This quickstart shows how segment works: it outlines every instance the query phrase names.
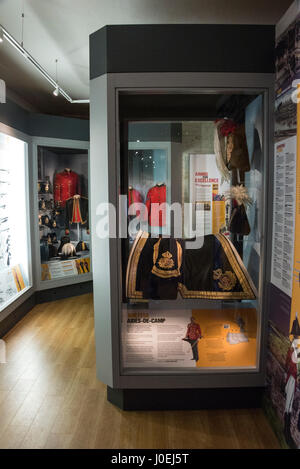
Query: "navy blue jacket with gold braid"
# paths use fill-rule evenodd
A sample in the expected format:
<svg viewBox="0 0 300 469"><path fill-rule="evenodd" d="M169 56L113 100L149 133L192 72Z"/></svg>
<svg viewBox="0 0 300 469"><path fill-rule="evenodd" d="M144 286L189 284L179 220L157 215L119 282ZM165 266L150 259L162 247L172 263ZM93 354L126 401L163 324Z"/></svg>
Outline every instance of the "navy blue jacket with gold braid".
<svg viewBox="0 0 300 469"><path fill-rule="evenodd" d="M145 299L176 299L179 291L183 298L216 299L255 299L257 295L256 289L239 255L230 241L223 234L213 235L208 235L203 238L203 246L197 249L189 249L185 247L186 241L172 238L150 238L149 233L139 232L131 250L127 267L126 284L126 294L128 299L140 300Z"/></svg>

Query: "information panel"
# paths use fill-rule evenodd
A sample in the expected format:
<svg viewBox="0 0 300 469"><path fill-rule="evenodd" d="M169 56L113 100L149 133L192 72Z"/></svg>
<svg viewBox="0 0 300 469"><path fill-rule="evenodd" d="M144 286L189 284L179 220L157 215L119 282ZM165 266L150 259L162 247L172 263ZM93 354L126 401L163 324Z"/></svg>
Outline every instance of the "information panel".
<svg viewBox="0 0 300 469"><path fill-rule="evenodd" d="M225 196L230 187L226 182L221 184L220 174L217 168L215 154L190 154L190 173L189 177L190 181L190 202L194 204L195 210L195 224L198 236L202 236L210 234L216 234L225 229L226 225L225 216Z"/></svg>
<svg viewBox="0 0 300 469"><path fill-rule="evenodd" d="M186 368L254 367L256 363L256 338L257 324L256 319L257 313L255 308L228 308L230 309L172 310L152 310L147 309L131 310L124 309L122 316L122 354L123 368Z"/></svg>
<svg viewBox="0 0 300 469"><path fill-rule="evenodd" d="M294 247L295 219L296 181L296 165L297 137L291 137L276 144L275 149L274 193L273 239L272 260L272 269L271 282L287 295L292 296L293 267Z"/></svg>

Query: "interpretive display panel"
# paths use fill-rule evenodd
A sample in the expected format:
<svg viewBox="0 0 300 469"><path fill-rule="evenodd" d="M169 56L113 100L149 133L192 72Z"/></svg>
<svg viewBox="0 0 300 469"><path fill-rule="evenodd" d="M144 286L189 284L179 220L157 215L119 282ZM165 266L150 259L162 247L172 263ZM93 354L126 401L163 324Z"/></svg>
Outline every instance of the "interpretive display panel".
<svg viewBox="0 0 300 469"><path fill-rule="evenodd" d="M222 231L226 230L226 213L227 215L227 226L228 222L229 207L227 201L227 211L226 208L226 199L225 194L229 192L230 186L226 181L222 181L219 173L214 155L189 154L190 180L190 203L194 204L195 220L195 225L197 228L196 236L202 236L212 234L216 234Z"/></svg>
<svg viewBox="0 0 300 469"><path fill-rule="evenodd" d="M256 347L257 313L254 308L243 308L239 309L230 308L222 310L218 309L190 310L150 310L146 309L134 310L124 310L122 320L122 351L124 369L139 368L158 368L165 367L186 368L235 367L241 368L248 367L255 367L256 361Z"/></svg>
<svg viewBox="0 0 300 469"><path fill-rule="evenodd" d="M295 222L296 190L297 158L297 137L293 136L276 144L275 149L274 182L274 210L273 233L272 272L271 280L274 285L290 297L292 296L293 274L294 244Z"/></svg>

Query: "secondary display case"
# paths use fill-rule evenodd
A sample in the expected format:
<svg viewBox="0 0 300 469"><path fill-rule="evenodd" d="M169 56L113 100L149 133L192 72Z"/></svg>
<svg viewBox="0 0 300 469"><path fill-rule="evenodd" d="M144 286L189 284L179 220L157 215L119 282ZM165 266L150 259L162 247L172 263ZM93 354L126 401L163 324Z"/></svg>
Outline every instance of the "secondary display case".
<svg viewBox="0 0 300 469"><path fill-rule="evenodd" d="M91 279L91 269L89 211L89 177L88 150L86 144L74 143L70 145L66 142L61 141L53 142L46 142L40 141L35 144L36 154L36 169L37 181L36 200L38 252L37 257L37 279L40 289L44 289L86 281Z"/></svg>
<svg viewBox="0 0 300 469"><path fill-rule="evenodd" d="M0 312L4 309L32 286L30 231L29 221L30 219L29 204L28 177L28 147L27 143L20 139L5 133L0 132Z"/></svg>

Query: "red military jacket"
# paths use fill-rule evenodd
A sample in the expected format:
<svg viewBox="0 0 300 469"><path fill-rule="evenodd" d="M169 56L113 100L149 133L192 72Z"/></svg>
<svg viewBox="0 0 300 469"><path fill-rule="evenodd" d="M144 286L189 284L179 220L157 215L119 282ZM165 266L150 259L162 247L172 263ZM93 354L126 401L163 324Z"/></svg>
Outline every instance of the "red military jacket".
<svg viewBox="0 0 300 469"><path fill-rule="evenodd" d="M166 203L166 187L165 183L160 185L157 185L151 188L148 192L145 206L146 205L148 212L148 223L152 226L165 226L166 222L166 211L165 207L160 209L158 206L152 206L152 204L162 204ZM147 219L145 216L145 222Z"/></svg>
<svg viewBox="0 0 300 469"><path fill-rule="evenodd" d="M201 329L199 325L199 324L194 323L190 323L188 326L187 331L187 338L188 338L192 340L196 340L200 338L201 336Z"/></svg>
<svg viewBox="0 0 300 469"><path fill-rule="evenodd" d="M128 189L128 209L132 204L137 203L142 203L143 201L142 196L139 191L131 187L131 188ZM140 216L140 210L136 210L136 216Z"/></svg>
<svg viewBox="0 0 300 469"><path fill-rule="evenodd" d="M54 201L57 207L58 206L64 207L67 200L77 194L81 196L80 182L78 174L73 171L65 170L56 174L54 178Z"/></svg>
<svg viewBox="0 0 300 469"><path fill-rule="evenodd" d="M143 201L142 197L139 191L133 188L129 188L128 191L128 207L134 203L142 203Z"/></svg>

